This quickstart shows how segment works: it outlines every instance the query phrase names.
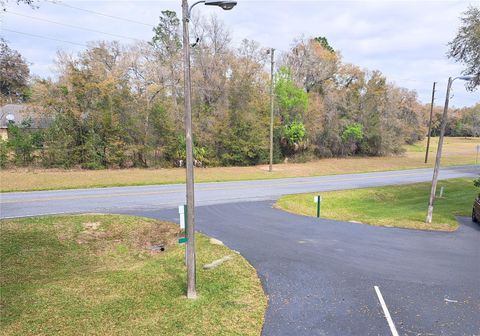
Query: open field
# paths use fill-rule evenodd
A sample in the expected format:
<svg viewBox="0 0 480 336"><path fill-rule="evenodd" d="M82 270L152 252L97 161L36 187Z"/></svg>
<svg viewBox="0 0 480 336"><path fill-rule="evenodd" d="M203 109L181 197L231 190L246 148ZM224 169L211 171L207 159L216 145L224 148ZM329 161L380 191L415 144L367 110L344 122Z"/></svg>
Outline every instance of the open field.
<svg viewBox="0 0 480 336"><path fill-rule="evenodd" d="M186 285L186 273L184 263L184 246L178 246L179 229L177 225L138 217L111 215L79 215L69 216L27 218L0 222L1 228L0 246L2 265L0 274L1 290L1 335L221 335L260 335L267 301L255 270L244 258L225 247L211 244L207 237L199 234L197 241L197 280L198 298L194 301L185 299ZM233 259L212 270L203 270L201 266L226 255L234 255ZM166 244L166 252L152 252L148 246L160 243Z"/></svg>
<svg viewBox="0 0 480 336"><path fill-rule="evenodd" d="M409 185L382 187L326 192L322 192L321 217L326 218L345 221L353 221L375 225L383 226L445 231L454 231L459 226L454 216L470 216L474 199L478 190L474 187L471 179L452 179L440 181L438 185L437 196L442 185L445 189L443 197L436 199L432 224L425 224L426 213L431 183L420 183ZM275 206L289 212L310 216L316 216L316 205L313 201L313 197L316 193L288 195L278 200Z"/></svg>
<svg viewBox="0 0 480 336"><path fill-rule="evenodd" d="M424 153L426 141L410 146L406 146L406 153L400 156L380 157L362 157L335 159L323 159L306 163L292 164L278 164L274 166L274 171L270 173L267 165L248 167L230 167L200 168L195 170L195 178L197 182L227 181L312 176L407 169L432 167L434 163L437 143L437 138L433 138L431 142L429 164L424 163ZM89 171L85 170L52 170L30 169L4 170L0 172L0 192L15 191L45 190L140 185L183 183L185 179L185 170L180 168L170 169L137 169ZM446 138L443 151L442 166L472 164L476 161L475 152L476 145L480 143L480 138Z"/></svg>

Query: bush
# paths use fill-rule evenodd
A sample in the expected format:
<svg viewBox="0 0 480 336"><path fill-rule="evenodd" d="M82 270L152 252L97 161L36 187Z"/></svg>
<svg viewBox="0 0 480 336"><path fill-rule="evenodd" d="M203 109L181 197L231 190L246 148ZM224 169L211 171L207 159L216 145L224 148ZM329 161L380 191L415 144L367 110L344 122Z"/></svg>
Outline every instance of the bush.
<svg viewBox="0 0 480 336"><path fill-rule="evenodd" d="M266 161L268 157L268 150L266 145L260 134L254 129L254 125L250 122L244 121L239 121L237 125L228 129L224 134L221 140L221 148L220 152L221 162L224 165L235 165L242 166L255 165Z"/></svg>
<svg viewBox="0 0 480 336"><path fill-rule="evenodd" d="M474 186L480 188L480 177L475 180L474 181Z"/></svg>
<svg viewBox="0 0 480 336"><path fill-rule="evenodd" d="M285 128L284 133L287 140L290 145L297 143L297 144L304 140L306 133L305 127L303 123L296 120L295 121L290 124L291 125L285 126Z"/></svg>
<svg viewBox="0 0 480 336"><path fill-rule="evenodd" d="M7 141L1 140L0 141L0 168L4 168L8 166L9 161L8 158L9 152L8 145Z"/></svg>
<svg viewBox="0 0 480 336"><path fill-rule="evenodd" d="M363 125L356 123L354 123L345 128L341 136L342 141L345 150L344 154L350 155L354 154L358 151L359 143L363 140L364 136L363 131Z"/></svg>
<svg viewBox="0 0 480 336"><path fill-rule="evenodd" d="M8 127L8 147L12 150L14 154L14 158L13 158L15 165L21 166L25 166L29 165L33 162L34 158L33 154L34 152L34 140L30 131L26 128L30 127L26 121L19 126L12 123Z"/></svg>

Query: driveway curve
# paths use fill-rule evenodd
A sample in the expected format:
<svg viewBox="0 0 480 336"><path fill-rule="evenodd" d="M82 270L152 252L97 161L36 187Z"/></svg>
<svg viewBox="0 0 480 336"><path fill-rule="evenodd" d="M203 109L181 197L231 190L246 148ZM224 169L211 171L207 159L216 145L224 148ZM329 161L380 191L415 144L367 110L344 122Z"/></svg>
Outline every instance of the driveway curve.
<svg viewBox="0 0 480 336"><path fill-rule="evenodd" d="M300 216L272 208L273 201L262 201L213 205L197 208L196 224L198 230L223 241L230 247L240 252L257 270L269 298L269 305L262 335L393 335L373 286L378 286L399 335L480 335L480 313L480 226L465 218L460 219L462 226L454 233L420 231L381 227ZM178 221L176 210L172 209L128 211L124 213Z"/></svg>

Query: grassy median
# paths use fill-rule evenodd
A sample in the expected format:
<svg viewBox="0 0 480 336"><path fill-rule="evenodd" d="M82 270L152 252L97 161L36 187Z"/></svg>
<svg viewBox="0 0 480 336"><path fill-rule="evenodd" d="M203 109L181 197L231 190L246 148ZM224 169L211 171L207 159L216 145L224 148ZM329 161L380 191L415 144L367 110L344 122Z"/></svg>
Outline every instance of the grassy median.
<svg viewBox="0 0 480 336"><path fill-rule="evenodd" d="M184 263L184 246L178 246L179 226L144 218L112 215L77 215L73 216L54 216L2 221L0 242L1 262L1 335L260 335L267 301L255 271L244 258L223 246L212 245L206 237L199 234L197 239L198 287L199 297L195 300L186 300L186 273ZM233 259L212 270L203 270L201 266L226 255L234 255ZM154 252L148 247L160 243L165 245L166 252Z"/></svg>
<svg viewBox="0 0 480 336"><path fill-rule="evenodd" d="M477 191L471 179L452 179L439 181L437 194L441 187L444 186L444 194L442 198L437 198L435 203L433 220L432 224L426 224L425 220L431 183L420 183L408 185L370 188L317 193L301 194L284 196L278 200L275 206L289 212L310 216L316 216L316 206L312 199L314 195L321 194L322 198L321 209L321 217L345 221L353 221L381 226L446 231L454 231L458 226L455 216L470 216L473 202Z"/></svg>
<svg viewBox="0 0 480 336"><path fill-rule="evenodd" d="M273 172L268 172L268 166L264 165L249 167L226 167L200 168L195 170L195 178L197 182L207 182L282 178L354 173L433 167L437 142L437 138L433 138L430 150L430 159L428 164L424 164L425 148L425 141L409 146L405 146L406 151L404 155L383 157L361 157L324 159L303 163L275 164ZM83 170L39 169L26 169L4 170L0 171L0 192L63 189L140 185L179 183L185 182L185 170L180 168L172 168L170 169L145 169L99 170L95 171ZM452 165L471 164L475 163L475 146L480 143L480 138L446 138L443 152L442 165L447 166Z"/></svg>

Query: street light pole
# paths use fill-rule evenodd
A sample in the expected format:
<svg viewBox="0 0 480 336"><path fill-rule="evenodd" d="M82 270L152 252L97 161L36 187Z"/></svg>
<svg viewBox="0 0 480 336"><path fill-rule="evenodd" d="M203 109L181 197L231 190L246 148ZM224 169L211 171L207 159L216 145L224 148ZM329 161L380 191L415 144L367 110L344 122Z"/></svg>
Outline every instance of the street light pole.
<svg viewBox="0 0 480 336"><path fill-rule="evenodd" d="M427 224L431 224L433 215L433 208L435 197L437 184L441 158L443 145L444 136L447 122L449 101L451 85L455 79L467 80L471 80L474 76L461 76L453 79L449 77L447 85L445 104L443 113L438 145L436 158L432 181L431 191L429 200L427 216L426 221Z"/></svg>
<svg viewBox="0 0 480 336"><path fill-rule="evenodd" d="M187 0L182 0L183 37L184 65L184 113L186 149L186 190L187 212L187 230L186 234L187 238L186 258L187 264L187 298L192 299L196 299L196 268L195 245L194 208L194 179L193 156L192 123L191 96L190 58L190 53L189 30L188 26L189 20L189 8Z"/></svg>
<svg viewBox="0 0 480 336"><path fill-rule="evenodd" d="M194 200L194 178L192 120L191 93L190 56L190 50L189 29L188 25L192 8L196 5L201 3L212 6L218 6L225 10L230 10L238 3L235 1L224 1L206 0L194 2L190 8L187 0L182 0L182 14L183 36L184 70L184 109L185 116L184 120L185 124L186 158L186 194L187 208L186 221L187 229L186 236L187 240L186 245L187 289L187 298L194 299L197 297L196 288L196 267L195 244Z"/></svg>

